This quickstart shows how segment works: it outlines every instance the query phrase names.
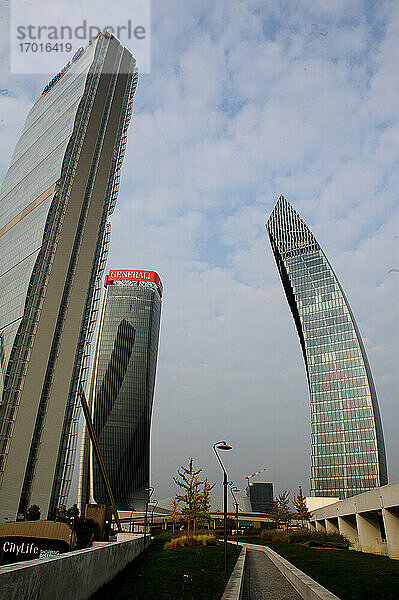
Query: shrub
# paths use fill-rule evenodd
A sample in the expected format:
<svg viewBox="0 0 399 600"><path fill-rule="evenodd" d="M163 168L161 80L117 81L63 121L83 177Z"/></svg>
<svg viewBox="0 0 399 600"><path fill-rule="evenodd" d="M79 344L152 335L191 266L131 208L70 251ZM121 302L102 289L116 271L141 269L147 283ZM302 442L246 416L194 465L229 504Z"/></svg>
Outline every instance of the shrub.
<svg viewBox="0 0 399 600"><path fill-rule="evenodd" d="M247 537L251 537L252 538L261 536L260 535L261 529L252 527L246 527L245 530L245 534L243 534Z"/></svg>
<svg viewBox="0 0 399 600"><path fill-rule="evenodd" d="M333 532L311 531L309 539L309 546L317 547L322 547L343 548L348 549L350 545L349 540L339 533Z"/></svg>
<svg viewBox="0 0 399 600"><path fill-rule="evenodd" d="M303 543L309 540L310 538L311 533L309 530L305 529L300 529L292 531L289 535L290 539L290 543Z"/></svg>
<svg viewBox="0 0 399 600"><path fill-rule="evenodd" d="M260 532L259 536L262 541L272 541L275 534L276 534L277 530L274 530L262 529Z"/></svg>
<svg viewBox="0 0 399 600"><path fill-rule="evenodd" d="M263 529L260 533L260 539L267 542L274 543L289 543L290 539L290 534L284 532L280 530L271 530Z"/></svg>
<svg viewBox="0 0 399 600"><path fill-rule="evenodd" d="M90 519L85 519L80 517L76 517L74 526L77 539L76 549L82 549L90 546L92 541L99 538L99 533L98 524L94 521Z"/></svg>
<svg viewBox="0 0 399 600"><path fill-rule="evenodd" d="M216 531L214 530L210 531L209 529L198 528L194 531L195 530L191 530L190 534L188 534L187 529L186 529L181 528L178 532L177 530L172 536L171 534L171 538L176 538L189 535L192 536L211 535L215 536L216 538Z"/></svg>
<svg viewBox="0 0 399 600"><path fill-rule="evenodd" d="M289 532L283 532L279 530L269 530L263 529L260 534L260 539L265 542L274 543L288 543L293 544L302 543L306 543L310 546L316 547L349 548L350 543L345 537L338 533L317 531L313 531L305 529L299 529Z"/></svg>
<svg viewBox="0 0 399 600"><path fill-rule="evenodd" d="M155 537L157 541L163 542L167 542L171 540L176 538L187 537L187 530L183 528L179 530L177 529L174 534L171 529L161 531L157 533ZM214 530L211 531L208 529L199 528L194 532L190 535L190 537L194 536L211 535L214 537L216 537Z"/></svg>
<svg viewBox="0 0 399 600"><path fill-rule="evenodd" d="M26 510L25 514L25 518L27 521L31 521L40 520L41 512L39 506L35 504L33 504Z"/></svg>
<svg viewBox="0 0 399 600"><path fill-rule="evenodd" d="M203 535L196 535L188 536L186 535L174 538L165 544L164 549L171 549L189 547L200 546L217 545L217 540L214 535L208 534Z"/></svg>
<svg viewBox="0 0 399 600"><path fill-rule="evenodd" d="M214 537L216 537L214 533L214 532L209 529L201 528L197 528L194 534L195 535L210 535Z"/></svg>
<svg viewBox="0 0 399 600"><path fill-rule="evenodd" d="M288 533L280 532L276 532L276 533L273 538L272 542L277 543L290 543L290 538Z"/></svg>
<svg viewBox="0 0 399 600"><path fill-rule="evenodd" d="M164 531L162 531L155 536L158 541L162 542L166 542L171 540L172 536L172 532L168 530Z"/></svg>

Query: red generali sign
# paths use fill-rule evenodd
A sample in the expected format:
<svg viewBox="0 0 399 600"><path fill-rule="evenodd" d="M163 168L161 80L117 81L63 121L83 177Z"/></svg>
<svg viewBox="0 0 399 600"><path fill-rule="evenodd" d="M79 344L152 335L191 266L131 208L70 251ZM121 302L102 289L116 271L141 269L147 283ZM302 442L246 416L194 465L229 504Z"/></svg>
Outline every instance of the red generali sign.
<svg viewBox="0 0 399 600"><path fill-rule="evenodd" d="M163 292L163 288L161 280L159 276L155 271L139 270L110 270L109 274L105 278L105 286L109 285L112 281L119 280L143 281L152 282L156 284L161 296Z"/></svg>

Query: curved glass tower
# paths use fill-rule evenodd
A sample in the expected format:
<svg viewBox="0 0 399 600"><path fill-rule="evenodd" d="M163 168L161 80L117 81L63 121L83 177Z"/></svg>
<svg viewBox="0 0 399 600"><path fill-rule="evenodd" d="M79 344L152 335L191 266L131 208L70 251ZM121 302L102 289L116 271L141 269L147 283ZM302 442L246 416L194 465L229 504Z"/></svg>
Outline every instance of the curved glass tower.
<svg viewBox="0 0 399 600"><path fill-rule="evenodd" d="M311 496L320 496L345 498L387 484L387 471L383 433L375 389L369 364L359 331L347 300L330 264L311 231L284 197L280 197L266 225L273 252L299 337L304 359L310 395L312 439Z"/></svg>
<svg viewBox="0 0 399 600"><path fill-rule="evenodd" d="M149 486L150 428L156 369L160 321L162 286L159 276L153 271L112 270L106 277L105 284L106 288L103 300L90 381L88 400L92 412L94 426L118 510L144 509L148 495L146 491ZM90 454L89 441L85 431L82 446L79 501L82 509L89 500L100 504L110 504L96 461Z"/></svg>

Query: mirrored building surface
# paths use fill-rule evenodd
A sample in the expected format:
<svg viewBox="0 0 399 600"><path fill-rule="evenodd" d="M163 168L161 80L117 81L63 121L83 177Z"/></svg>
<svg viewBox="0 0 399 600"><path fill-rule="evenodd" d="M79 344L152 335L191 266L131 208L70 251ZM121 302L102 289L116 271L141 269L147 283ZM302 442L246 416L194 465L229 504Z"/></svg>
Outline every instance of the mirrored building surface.
<svg viewBox="0 0 399 600"><path fill-rule="evenodd" d="M258 512L269 513L272 511L274 503L273 488L273 482L252 482L247 486L246 492L249 498L250 503L252 512Z"/></svg>
<svg viewBox="0 0 399 600"><path fill-rule="evenodd" d="M108 218L115 205L137 77L134 57L109 33L98 35L75 54L64 68L47 84L28 115L0 190L0 519L22 517L29 504L39 504L43 517L56 511L58 504L66 502L71 480L76 442L78 406L77 385L84 384L89 343L98 308L97 304L108 246L109 227Z"/></svg>
<svg viewBox="0 0 399 600"><path fill-rule="evenodd" d="M94 427L118 510L144 510L148 495L150 459L150 429L156 370L161 310L162 284L158 275L154 271L112 270L106 277L105 286L89 388L88 402L93 416ZM89 439L85 430L82 446L79 501L82 508L88 501L100 504L110 504L98 466L90 451Z"/></svg>
<svg viewBox="0 0 399 600"><path fill-rule="evenodd" d="M369 364L361 337L349 304L329 262L312 233L286 199L281 195L266 225L278 269L299 337L304 359L310 395L312 438L311 496L320 496L346 498L388 483L383 433L375 389Z"/></svg>

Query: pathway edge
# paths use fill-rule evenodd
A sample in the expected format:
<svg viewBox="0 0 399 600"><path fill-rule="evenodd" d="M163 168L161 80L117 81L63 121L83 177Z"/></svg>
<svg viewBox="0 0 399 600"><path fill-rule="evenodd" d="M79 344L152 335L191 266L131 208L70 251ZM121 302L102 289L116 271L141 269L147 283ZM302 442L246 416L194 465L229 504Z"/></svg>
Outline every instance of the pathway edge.
<svg viewBox="0 0 399 600"><path fill-rule="evenodd" d="M234 568L230 576L229 580L222 597L221 600L241 600L242 598L244 586L244 578L246 558L246 547L242 545L241 551L239 555Z"/></svg>
<svg viewBox="0 0 399 600"><path fill-rule="evenodd" d="M287 560L281 556L269 547L252 544L245 544L246 548L257 550L264 552L304 600L341 600L334 594L293 565Z"/></svg>

